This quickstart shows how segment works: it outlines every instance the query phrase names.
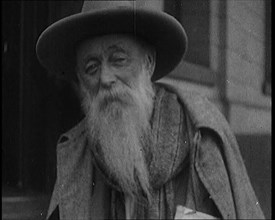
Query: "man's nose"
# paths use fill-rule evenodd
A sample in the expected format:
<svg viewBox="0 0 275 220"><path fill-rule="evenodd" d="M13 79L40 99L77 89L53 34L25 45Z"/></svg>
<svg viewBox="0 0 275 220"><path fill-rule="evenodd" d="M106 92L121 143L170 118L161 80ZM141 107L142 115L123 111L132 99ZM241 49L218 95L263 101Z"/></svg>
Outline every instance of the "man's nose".
<svg viewBox="0 0 275 220"><path fill-rule="evenodd" d="M104 88L109 88L115 84L116 80L116 78L114 72L109 68L105 66L102 66L100 78L100 85Z"/></svg>

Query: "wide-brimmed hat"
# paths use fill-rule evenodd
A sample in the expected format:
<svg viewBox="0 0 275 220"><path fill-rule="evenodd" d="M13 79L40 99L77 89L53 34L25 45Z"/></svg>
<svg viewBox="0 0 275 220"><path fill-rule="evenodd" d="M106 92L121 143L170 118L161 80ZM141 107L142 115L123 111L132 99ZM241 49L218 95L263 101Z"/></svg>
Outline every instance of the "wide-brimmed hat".
<svg viewBox="0 0 275 220"><path fill-rule="evenodd" d="M70 74L74 73L76 60L75 55L75 48L78 43L89 38L102 35L113 34L131 34L142 39L156 48L156 67L152 77L152 82L159 79L173 70L183 58L187 48L187 36L182 26L176 19L164 12L143 7L142 8L139 0L133 1L96 1L85 1L81 12L64 18L54 23L44 30L37 41L36 52L39 60L42 65L50 71L60 74Z"/></svg>

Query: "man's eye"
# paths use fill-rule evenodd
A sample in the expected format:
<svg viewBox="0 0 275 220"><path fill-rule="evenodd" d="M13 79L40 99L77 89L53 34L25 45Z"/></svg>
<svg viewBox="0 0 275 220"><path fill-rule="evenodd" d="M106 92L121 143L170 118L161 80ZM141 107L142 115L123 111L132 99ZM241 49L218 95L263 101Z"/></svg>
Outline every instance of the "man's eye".
<svg viewBox="0 0 275 220"><path fill-rule="evenodd" d="M127 58L123 56L116 56L118 57L113 57L111 58L111 62L117 65L122 65L126 63L127 62Z"/></svg>
<svg viewBox="0 0 275 220"><path fill-rule="evenodd" d="M114 58L114 61L117 62L122 62L126 60L126 58L121 58L123 57L119 58Z"/></svg>
<svg viewBox="0 0 275 220"><path fill-rule="evenodd" d="M97 71L98 67L98 64L97 63L93 63L93 64L88 65L85 70L85 73L90 75L94 75Z"/></svg>

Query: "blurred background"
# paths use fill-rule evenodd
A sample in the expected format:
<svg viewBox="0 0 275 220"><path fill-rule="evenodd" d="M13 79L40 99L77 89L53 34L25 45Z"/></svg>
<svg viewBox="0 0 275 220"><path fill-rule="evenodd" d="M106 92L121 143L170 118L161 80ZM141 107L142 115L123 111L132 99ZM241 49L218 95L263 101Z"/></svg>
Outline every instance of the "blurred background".
<svg viewBox="0 0 275 220"><path fill-rule="evenodd" d="M228 120L237 138L243 158L254 189L266 217L271 219L271 0L146 0L140 0L138 4L165 11L179 20L184 27L189 38L188 52L185 58L176 69L160 81L168 81L178 85L184 90L194 90L205 96L217 106ZM43 30L48 26L59 19L81 11L83 1L1 1L2 11L2 219L45 219L49 201L56 177L56 144L60 134L70 129L83 117L80 109L80 105L72 84L63 76L57 77L43 68L39 63L36 57L35 50L36 41Z"/></svg>

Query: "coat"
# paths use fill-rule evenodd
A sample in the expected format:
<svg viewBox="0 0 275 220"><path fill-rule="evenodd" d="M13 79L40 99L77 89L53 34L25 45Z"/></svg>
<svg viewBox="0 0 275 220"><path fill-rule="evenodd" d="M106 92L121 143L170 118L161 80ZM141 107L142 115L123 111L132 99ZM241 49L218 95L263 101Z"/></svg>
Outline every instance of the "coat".
<svg viewBox="0 0 275 220"><path fill-rule="evenodd" d="M191 92L183 92L177 88L171 85L163 84L163 86L177 94L184 108L186 108L192 122L194 129L194 146L192 146L190 155L191 170L188 178L192 180L192 187L185 185L184 188L188 188L187 197L191 195L194 199L188 200L190 208L202 207L204 204L199 204L204 196L209 194L223 219L263 219L264 217L248 176L235 138L228 124L222 114L205 98ZM61 136L58 142L57 149L57 177L48 211L47 219L58 206L59 210L60 219L90 219L109 218L105 210L108 210L109 203L107 201L110 195L110 190L103 178L93 165L93 159L89 147L87 147L87 132L84 128L84 119L79 124ZM202 134L206 134L216 138L210 138L202 139Z"/></svg>

